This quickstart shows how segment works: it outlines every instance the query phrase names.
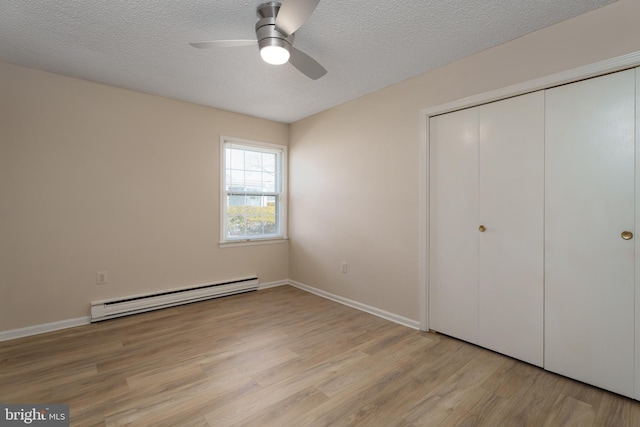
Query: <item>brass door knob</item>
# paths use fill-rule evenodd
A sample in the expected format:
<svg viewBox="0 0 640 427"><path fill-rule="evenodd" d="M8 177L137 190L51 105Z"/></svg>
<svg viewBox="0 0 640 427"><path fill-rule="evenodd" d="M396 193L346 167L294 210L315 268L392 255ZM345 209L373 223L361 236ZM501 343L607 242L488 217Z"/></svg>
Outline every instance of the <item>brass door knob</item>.
<svg viewBox="0 0 640 427"><path fill-rule="evenodd" d="M479 231L481 232L485 232L486 231L486 227L484 225L480 225L479 227Z"/></svg>
<svg viewBox="0 0 640 427"><path fill-rule="evenodd" d="M621 237L625 240L629 240L633 238L633 233L629 231L624 231L621 233Z"/></svg>

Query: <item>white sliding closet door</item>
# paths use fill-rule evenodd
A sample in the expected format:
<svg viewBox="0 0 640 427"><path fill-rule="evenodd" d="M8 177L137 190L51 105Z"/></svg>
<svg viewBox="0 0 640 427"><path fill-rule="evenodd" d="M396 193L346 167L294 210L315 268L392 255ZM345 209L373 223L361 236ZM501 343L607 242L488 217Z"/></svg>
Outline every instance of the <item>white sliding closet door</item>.
<svg viewBox="0 0 640 427"><path fill-rule="evenodd" d="M478 174L478 108L473 108L430 118L430 260L429 323L431 329L474 343L478 341Z"/></svg>
<svg viewBox="0 0 640 427"><path fill-rule="evenodd" d="M545 266L545 368L549 370L628 396L634 395L634 296L634 248L636 236L629 240L622 239L622 232L634 232L635 106L635 70L629 70L552 89L546 91L546 148L545 233L546 241Z"/></svg>
<svg viewBox="0 0 640 427"><path fill-rule="evenodd" d="M430 118L430 279L429 322L432 329L541 366L543 361L543 300L544 94L539 92Z"/></svg>
<svg viewBox="0 0 640 427"><path fill-rule="evenodd" d="M480 108L479 223L487 229L479 235L479 342L482 346L539 366L543 366L543 354L544 200L544 92L538 92L488 104Z"/></svg>

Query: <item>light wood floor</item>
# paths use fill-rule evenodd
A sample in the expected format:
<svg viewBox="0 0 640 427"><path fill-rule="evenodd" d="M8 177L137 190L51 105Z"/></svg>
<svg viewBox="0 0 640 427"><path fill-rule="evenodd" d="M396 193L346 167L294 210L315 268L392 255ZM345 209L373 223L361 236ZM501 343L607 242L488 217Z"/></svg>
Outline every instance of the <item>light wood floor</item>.
<svg viewBox="0 0 640 427"><path fill-rule="evenodd" d="M0 403L69 403L72 425L195 426L343 426L636 426L640 425L640 403L557 375L442 335L419 332L290 287L285 286L103 322L46 334L0 343Z"/></svg>

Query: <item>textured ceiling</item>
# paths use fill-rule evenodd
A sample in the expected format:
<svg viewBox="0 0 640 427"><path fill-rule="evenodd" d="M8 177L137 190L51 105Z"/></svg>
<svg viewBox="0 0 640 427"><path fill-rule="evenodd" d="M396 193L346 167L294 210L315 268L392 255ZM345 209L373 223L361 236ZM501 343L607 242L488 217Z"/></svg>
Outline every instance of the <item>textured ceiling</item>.
<svg viewBox="0 0 640 427"><path fill-rule="evenodd" d="M344 102L542 28L609 4L616 0L380 0L358 1L321 0L313 15L296 34L294 46L314 57L329 73L315 82L288 65L276 66L263 63L255 46L201 50L190 47L189 42L220 39L254 39L255 9L261 0L0 0L0 60L75 77L287 123L293 122Z"/></svg>

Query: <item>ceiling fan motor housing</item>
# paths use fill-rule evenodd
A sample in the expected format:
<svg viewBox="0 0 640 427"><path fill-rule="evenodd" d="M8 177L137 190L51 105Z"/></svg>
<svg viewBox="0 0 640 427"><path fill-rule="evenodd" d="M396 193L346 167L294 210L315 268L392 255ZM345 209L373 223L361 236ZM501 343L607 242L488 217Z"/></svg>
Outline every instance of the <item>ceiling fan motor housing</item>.
<svg viewBox="0 0 640 427"><path fill-rule="evenodd" d="M294 35L287 35L281 32L277 29L275 24L277 15L281 5L279 2L267 2L257 7L257 14L259 19L255 27L259 48L260 49L267 46L277 46L282 47L289 51L293 43Z"/></svg>

